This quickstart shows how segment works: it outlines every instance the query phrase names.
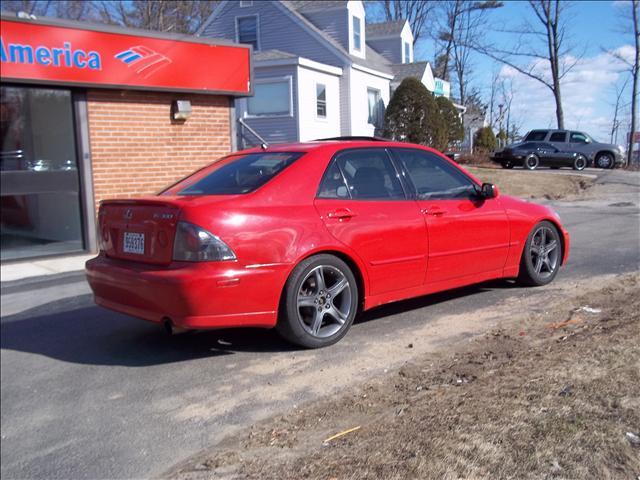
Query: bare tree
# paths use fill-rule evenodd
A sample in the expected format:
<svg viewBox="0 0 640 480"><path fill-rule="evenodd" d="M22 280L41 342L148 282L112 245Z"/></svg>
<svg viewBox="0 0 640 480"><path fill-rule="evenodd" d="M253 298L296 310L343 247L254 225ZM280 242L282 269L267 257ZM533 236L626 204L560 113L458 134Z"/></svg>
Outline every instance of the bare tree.
<svg viewBox="0 0 640 480"><path fill-rule="evenodd" d="M452 73L458 90L458 97L461 104L466 105L467 94L472 70L472 45L482 37L487 26L487 12L502 6L502 2L494 1L453 0L438 3L440 10L439 21L436 25L435 34L436 41L440 46L440 52L437 56L437 68L435 74L441 78L447 79Z"/></svg>
<svg viewBox="0 0 640 480"><path fill-rule="evenodd" d="M522 26L504 31L510 33L519 33L519 39L513 48L508 49L492 45L484 45L478 41L472 44L475 49L495 60L507 65L524 75L541 83L550 89L554 96L556 108L556 119L558 128L564 129L564 114L562 104L561 81L578 62L583 55L570 55L574 50L568 43L568 31L564 16L569 3L561 0L529 0L529 4L534 14L535 23L527 22ZM543 68L544 63L548 63L548 68Z"/></svg>
<svg viewBox="0 0 640 480"><path fill-rule="evenodd" d="M196 32L213 11L217 2L213 1L165 0L148 1L144 0L134 0L129 2L113 1L94 1L93 3L101 18L106 23L159 31L191 34Z"/></svg>
<svg viewBox="0 0 640 480"><path fill-rule="evenodd" d="M377 0L366 2L367 10L375 19L376 9L381 8L383 12L384 19L387 21L404 20L408 20L411 27L414 39L414 45L421 38L426 36L429 26L427 21L431 19L432 14L436 6L437 2L418 0Z"/></svg>
<svg viewBox="0 0 640 480"><path fill-rule="evenodd" d="M610 138L610 143L614 143L614 140L617 144L617 134L620 124L619 117L620 113L621 101L622 97L627 87L628 83L628 79L627 77L621 85L615 85L616 100L614 106L614 114L612 122Z"/></svg>
<svg viewBox="0 0 640 480"><path fill-rule="evenodd" d="M631 129L628 141L627 154L628 152L628 164L631 164L633 151L633 138L636 131L638 95L638 77L640 65L639 59L640 55L640 45L639 12L640 0L632 0L631 16L633 23L633 29L635 48L635 57L632 66L632 87L631 110Z"/></svg>

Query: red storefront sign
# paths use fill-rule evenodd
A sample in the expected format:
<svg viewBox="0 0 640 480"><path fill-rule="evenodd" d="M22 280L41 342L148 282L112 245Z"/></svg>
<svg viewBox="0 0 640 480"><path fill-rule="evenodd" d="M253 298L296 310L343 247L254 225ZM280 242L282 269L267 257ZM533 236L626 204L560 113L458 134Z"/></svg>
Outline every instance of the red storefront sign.
<svg viewBox="0 0 640 480"><path fill-rule="evenodd" d="M244 95L251 93L250 82L250 50L247 46L222 45L144 36L131 35L124 33L102 31L3 19L0 26L1 38L1 76L3 81L36 82L69 85L179 91Z"/></svg>

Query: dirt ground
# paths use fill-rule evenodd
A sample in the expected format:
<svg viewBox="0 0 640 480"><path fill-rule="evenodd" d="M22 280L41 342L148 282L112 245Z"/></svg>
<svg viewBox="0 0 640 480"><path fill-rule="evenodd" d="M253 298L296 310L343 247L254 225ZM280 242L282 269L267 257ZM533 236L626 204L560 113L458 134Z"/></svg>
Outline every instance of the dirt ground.
<svg viewBox="0 0 640 480"><path fill-rule="evenodd" d="M381 479L435 478L439 479L480 478L636 479L640 473L640 273L572 284L561 296L550 296L550 302L537 308L521 308L514 304L509 315L490 330L454 347L418 356L400 368L345 390L341 393L263 422L176 467L166 478L183 480L216 479Z"/></svg>
<svg viewBox="0 0 640 480"><path fill-rule="evenodd" d="M464 167L481 181L497 185L501 193L524 198L535 198L558 199L575 198L581 195L593 185L593 179L582 175L572 175L568 169L566 174L559 174L548 171L505 170L495 168L471 167Z"/></svg>

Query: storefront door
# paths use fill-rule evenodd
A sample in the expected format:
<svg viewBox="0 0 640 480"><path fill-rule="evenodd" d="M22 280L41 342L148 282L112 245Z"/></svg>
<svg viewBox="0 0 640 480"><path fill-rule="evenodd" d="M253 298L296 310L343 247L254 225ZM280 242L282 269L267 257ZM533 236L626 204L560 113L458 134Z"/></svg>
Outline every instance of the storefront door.
<svg viewBox="0 0 640 480"><path fill-rule="evenodd" d="M0 257L1 261L80 251L84 249L79 177L71 91L62 89L35 88L18 86L2 86L0 108L0 170L1 190Z"/></svg>

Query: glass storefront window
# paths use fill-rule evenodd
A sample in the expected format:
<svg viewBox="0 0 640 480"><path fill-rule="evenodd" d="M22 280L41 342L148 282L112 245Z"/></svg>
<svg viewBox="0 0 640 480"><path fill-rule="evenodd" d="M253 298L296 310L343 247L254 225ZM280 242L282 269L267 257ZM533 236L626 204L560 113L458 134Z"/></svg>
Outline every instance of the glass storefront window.
<svg viewBox="0 0 640 480"><path fill-rule="evenodd" d="M1 211L0 234L0 257L1 261L78 251L84 248L81 214L80 183L77 162L71 94L70 90L6 86L1 86L0 91L0 201Z"/></svg>

